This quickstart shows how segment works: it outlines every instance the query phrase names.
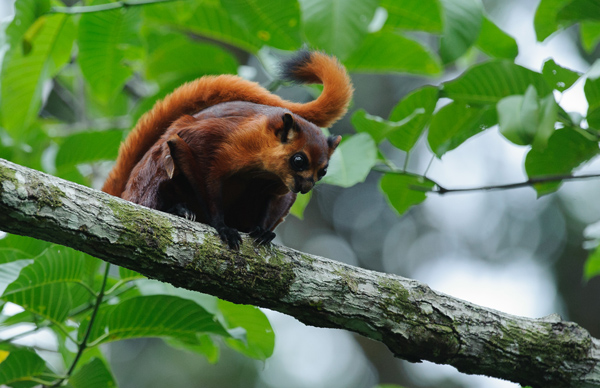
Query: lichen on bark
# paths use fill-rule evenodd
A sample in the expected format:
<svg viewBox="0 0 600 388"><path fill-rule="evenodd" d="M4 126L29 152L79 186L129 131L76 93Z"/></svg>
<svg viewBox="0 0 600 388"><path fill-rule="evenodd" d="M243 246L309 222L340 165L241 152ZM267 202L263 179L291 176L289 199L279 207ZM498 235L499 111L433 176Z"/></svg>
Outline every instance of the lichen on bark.
<svg viewBox="0 0 600 388"><path fill-rule="evenodd" d="M288 313L310 325L347 329L385 343L396 356L413 361L425 360L452 365L464 373L494 376L534 387L570 387L583 388L600 386L600 342L578 325L553 316L540 319L519 317L484 308L437 292L416 281L388 274L377 273L277 246L268 248L255 246L246 236L239 251L231 251L220 240L212 228L180 218L141 207L103 193L0 160L0 230L30 236L75 248L110 262L177 286L208 293L238 303L248 303Z"/></svg>

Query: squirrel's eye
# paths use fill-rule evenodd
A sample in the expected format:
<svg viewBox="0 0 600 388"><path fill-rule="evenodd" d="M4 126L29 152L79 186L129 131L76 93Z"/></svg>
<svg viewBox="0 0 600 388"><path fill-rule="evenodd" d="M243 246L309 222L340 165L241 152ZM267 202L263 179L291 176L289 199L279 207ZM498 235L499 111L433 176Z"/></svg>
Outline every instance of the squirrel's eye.
<svg viewBox="0 0 600 388"><path fill-rule="evenodd" d="M305 155L301 153L300 153L293 155L290 161L292 168L296 171L301 171L305 170L308 166L308 161Z"/></svg>
<svg viewBox="0 0 600 388"><path fill-rule="evenodd" d="M324 168L318 171L318 178L320 179L324 176L326 175L327 171L327 167Z"/></svg>

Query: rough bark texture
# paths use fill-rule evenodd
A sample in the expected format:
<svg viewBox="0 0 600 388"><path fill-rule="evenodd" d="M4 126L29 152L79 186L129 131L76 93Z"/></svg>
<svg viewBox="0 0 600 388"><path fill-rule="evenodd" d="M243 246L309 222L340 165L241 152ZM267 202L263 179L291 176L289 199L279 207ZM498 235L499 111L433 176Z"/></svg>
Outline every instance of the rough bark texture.
<svg viewBox="0 0 600 388"><path fill-rule="evenodd" d="M350 330L386 344L397 357L413 361L425 360L452 365L463 373L488 375L535 387L600 387L600 342L575 323L563 321L557 316L534 319L520 317L481 307L434 291L419 282L397 276L365 270L282 247L258 248L245 238L239 252L228 250L220 241L214 230L204 225L148 209L119 199L0 159L0 230L62 244L177 286L214 295L233 302L262 306L289 314L309 325Z"/></svg>

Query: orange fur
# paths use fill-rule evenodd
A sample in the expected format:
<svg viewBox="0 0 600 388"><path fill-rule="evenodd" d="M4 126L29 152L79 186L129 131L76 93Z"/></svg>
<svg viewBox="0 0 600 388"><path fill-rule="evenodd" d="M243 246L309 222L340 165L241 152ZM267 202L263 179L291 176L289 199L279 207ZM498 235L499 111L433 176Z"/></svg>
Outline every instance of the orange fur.
<svg viewBox="0 0 600 388"><path fill-rule="evenodd" d="M306 193L325 175L330 156L340 142L341 136L325 137L318 126L329 126L345 113L352 94L352 87L346 71L335 59L320 53L302 52L284 65L284 77L297 82L323 82L324 91L316 100L303 104L283 100L255 83L230 75L204 77L180 87L143 116L120 148L118 159L103 188L106 192L148 207L190 218L213 226L230 248L238 248L241 238L238 231L247 232L261 244L268 244L275 236L273 230L289 212L298 192Z"/></svg>
<svg viewBox="0 0 600 388"><path fill-rule="evenodd" d="M296 73L297 78L306 82L323 83L324 87L322 94L315 100L304 104L287 101L271 93L256 83L232 75L206 76L181 86L163 100L156 103L152 110L143 115L124 143L121 145L116 163L104 185L102 190L116 196L121 196L129 179L131 172L144 155L158 140L175 120L184 115L193 114L220 103L232 101L245 101L265 105L285 108L318 126L328 127L345 114L353 92L352 86L348 75L343 67L336 59L319 52L311 52L308 60L300 66Z"/></svg>

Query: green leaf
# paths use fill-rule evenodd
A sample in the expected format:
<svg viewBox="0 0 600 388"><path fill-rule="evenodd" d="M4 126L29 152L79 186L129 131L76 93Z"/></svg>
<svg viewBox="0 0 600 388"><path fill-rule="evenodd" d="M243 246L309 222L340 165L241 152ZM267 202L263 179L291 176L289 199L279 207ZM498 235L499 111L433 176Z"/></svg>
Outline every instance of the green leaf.
<svg viewBox="0 0 600 388"><path fill-rule="evenodd" d="M260 360L264 360L272 355L274 348L275 338L273 330L267 318L259 308L248 305L238 305L222 300L218 300L218 306L230 330L239 326L245 330L245 336L244 340L229 338L225 339L226 343L235 350L249 357Z"/></svg>
<svg viewBox="0 0 600 388"><path fill-rule="evenodd" d="M416 108L412 113L401 121L395 122L385 120L380 117L367 114L363 109L357 110L352 117L352 123L358 133L367 133L373 138L376 143L379 143L385 139L393 136L398 148L408 152L417 140L422 131L423 127L416 133L410 133L405 130L415 130L415 126L411 124L413 120L420 120L421 116L426 114L425 108Z"/></svg>
<svg viewBox="0 0 600 388"><path fill-rule="evenodd" d="M117 9L100 12L82 14L79 24L79 31L78 42L79 52L78 61L82 72L92 92L99 102L106 104L116 96L133 73L132 69L125 62L128 56L132 52L131 47L136 44L140 25L141 7L129 7L125 9Z"/></svg>
<svg viewBox="0 0 600 388"><path fill-rule="evenodd" d="M554 89L563 92L571 87L579 78L582 74L578 72L565 68L559 65L552 59L548 59L543 65L542 74L546 81Z"/></svg>
<svg viewBox="0 0 600 388"><path fill-rule="evenodd" d="M440 73L441 69L441 65L438 58L431 51L415 41L391 31L381 31L366 36L362 44L344 63L347 66L348 70L362 72L388 72L393 71L417 74L432 75Z"/></svg>
<svg viewBox="0 0 600 388"><path fill-rule="evenodd" d="M0 266L5 264L23 260L29 259L31 256L24 252L20 250L13 248L0 248Z"/></svg>
<svg viewBox="0 0 600 388"><path fill-rule="evenodd" d="M386 138L388 133L396 129L401 124L385 120L378 116L370 115L363 109L358 109L352 116L351 121L353 125L358 133L368 133L372 138L378 144ZM419 115L421 112L417 112Z"/></svg>
<svg viewBox="0 0 600 388"><path fill-rule="evenodd" d="M47 242L29 237L22 236L18 235L10 234L0 240L0 248L10 248L19 250L26 253L31 257L34 257L38 255L48 248L51 244Z"/></svg>
<svg viewBox="0 0 600 388"><path fill-rule="evenodd" d="M396 122L404 121L408 118L413 117L409 121L405 123L395 131L388 133L387 137L391 144L398 148L407 152L413 148L431 118L439 97L439 91L437 87L431 86L425 86L412 92L406 96L395 106L390 115L389 120Z"/></svg>
<svg viewBox="0 0 600 388"><path fill-rule="evenodd" d="M35 287L28 287L24 284L18 283L19 288L11 289L7 287L2 297L5 300L16 304L31 312L48 319L52 322L58 324L63 322L66 318L72 306L72 300L66 283L50 283ZM16 283L12 282L10 286Z"/></svg>
<svg viewBox="0 0 600 388"><path fill-rule="evenodd" d="M378 4L377 0L300 0L304 29L307 38L312 46L334 55L343 60L359 46L368 32L367 28L373 17Z"/></svg>
<svg viewBox="0 0 600 388"><path fill-rule="evenodd" d="M187 38L178 34L167 34L154 39L157 46L153 47L147 61L146 77L157 81L162 85L168 85L172 83L180 83L210 74L233 74L237 73L238 62L230 53L215 45L193 42Z"/></svg>
<svg viewBox="0 0 600 388"><path fill-rule="evenodd" d="M69 379L69 384L74 388L107 388L116 387L116 383L114 377L109 369L108 365L98 358L91 358L93 359L76 371Z"/></svg>
<svg viewBox="0 0 600 388"><path fill-rule="evenodd" d="M524 95L518 112L510 112L510 114L516 114L518 115L523 126L529 133L532 136L526 144L531 144L536 132L538 121L538 115L539 107L537 91L534 87L530 85ZM501 105L502 99L497 105Z"/></svg>
<svg viewBox="0 0 600 388"><path fill-rule="evenodd" d="M531 85L527 90L524 96L510 96L505 98L498 102L497 107L500 131L509 141L519 145L528 145L533 144L537 148L544 148L554 131L554 125L557 119L558 113L558 107L552 94L550 94L542 99L538 98L536 89Z"/></svg>
<svg viewBox="0 0 600 388"><path fill-rule="evenodd" d="M572 0L563 7L558 14L558 21L565 21L573 23L586 20L600 21L600 3L596 0Z"/></svg>
<svg viewBox="0 0 600 388"><path fill-rule="evenodd" d="M484 16L481 28L481 32L479 35L476 43L478 48L485 53L492 57L509 59L514 60L518 54L518 47L514 38L506 33L502 30L486 17Z"/></svg>
<svg viewBox="0 0 600 388"><path fill-rule="evenodd" d="M365 180L371 169L375 165L377 158L377 148L373 139L367 133L359 133L342 142L333 154L330 160L327 174L322 180L322 182L343 187L350 187Z"/></svg>
<svg viewBox="0 0 600 388"><path fill-rule="evenodd" d="M227 337L228 333L221 324L215 321L215 317L193 301L174 296L159 295L133 297L114 305L103 305L99 310L88 341L102 343L125 339L145 337L171 337L189 343L197 343L197 336L202 334L211 333ZM88 321L80 326L78 338L82 339L89 323Z"/></svg>
<svg viewBox="0 0 600 388"><path fill-rule="evenodd" d="M466 71L463 75L456 79L448 82L443 85L443 95L454 100L458 100L473 104L485 104L496 103L506 96L524 94L530 85L534 85L539 95L544 96L551 93L551 89L541 74L537 73L506 60L495 60L475 66Z"/></svg>
<svg viewBox="0 0 600 388"><path fill-rule="evenodd" d="M588 257L584 266L584 279L587 281L596 276L600 275L600 245L594 249Z"/></svg>
<svg viewBox="0 0 600 388"><path fill-rule="evenodd" d="M143 21L149 29L158 30L156 24L167 26L180 26L185 24L193 18L193 14L197 12L201 4L212 4L218 6L219 2L197 1L174 1L165 3L160 2L145 4L142 8L144 13L143 16Z"/></svg>
<svg viewBox="0 0 600 388"><path fill-rule="evenodd" d="M216 2L196 2L197 8L191 13L191 17L181 24L174 24L173 26L179 29L183 27L191 32L229 44L250 52L255 53L261 48L264 43L257 35L252 33L246 26L242 25L225 9ZM162 9L171 7L171 4L158 5L160 5ZM160 10L158 16L159 20L163 14Z"/></svg>
<svg viewBox="0 0 600 388"><path fill-rule="evenodd" d="M439 0L405 0L401 1L393 0L381 0L379 5L386 9L388 13L388 17L384 26L408 30L414 30L437 33L442 31L442 10Z"/></svg>
<svg viewBox="0 0 600 388"><path fill-rule="evenodd" d="M120 280L125 281L129 281L139 279L145 279L145 277L137 272L123 267L119 267L118 270L119 270L119 274Z"/></svg>
<svg viewBox="0 0 600 388"><path fill-rule="evenodd" d="M300 33L300 9L297 0L221 0L221 3L227 12L232 15L237 20L239 24L245 26L249 32L261 42L269 46L285 50L293 50L299 48L301 44Z"/></svg>
<svg viewBox="0 0 600 388"><path fill-rule="evenodd" d="M33 262L31 256L19 250L11 248L0 248L0 295L2 294L8 285L17 279L22 269Z"/></svg>
<svg viewBox="0 0 600 388"><path fill-rule="evenodd" d="M527 174L530 178L556 175L569 174L580 165L598 154L599 150L597 141L588 138L575 129L568 128L564 128L555 131L550 138L546 149L531 149L527 155L525 162L525 167ZM534 185L535 190L537 191L538 197L554 192L559 188L562 182L557 182L539 183Z"/></svg>
<svg viewBox="0 0 600 388"><path fill-rule="evenodd" d="M309 202L312 195L312 191L305 194L298 193L295 201L290 210L290 214L291 214L302 220L304 217L304 211Z"/></svg>
<svg viewBox="0 0 600 388"><path fill-rule="evenodd" d="M442 37L440 43L440 55L444 64L452 62L459 58L466 53L468 49L474 45L481 30L483 17L481 1L477 0L441 0L445 15L444 27Z"/></svg>
<svg viewBox="0 0 600 388"><path fill-rule="evenodd" d="M452 102L439 110L433 117L429 128L428 141L431 148L438 158L441 158L443 154L457 147L465 141L476 134L496 124L497 120L496 112L494 107L476 107L458 102Z"/></svg>
<svg viewBox="0 0 600 388"><path fill-rule="evenodd" d="M17 279L8 286L2 295L2 299L18 304L27 310L44 317L56 323L64 322L72 306L72 300L67 283L78 283L83 279L86 260L86 255L64 247L53 246L34 259L33 263L23 268Z"/></svg>
<svg viewBox="0 0 600 388"><path fill-rule="evenodd" d="M580 34L582 45L587 52L591 53L600 42L600 22L587 21L589 22L580 22Z"/></svg>
<svg viewBox="0 0 600 388"><path fill-rule="evenodd" d="M423 177L406 174L402 174L386 173L380 181L380 187L387 199L390 205L396 210L399 215L403 214L411 207L419 204L426 199L426 192L431 191L436 183Z"/></svg>
<svg viewBox="0 0 600 388"><path fill-rule="evenodd" d="M589 125L596 130L600 129L600 78L593 79L589 78L585 81L584 90L588 105L589 103L586 117Z"/></svg>
<svg viewBox="0 0 600 388"><path fill-rule="evenodd" d="M559 107L555 100L553 95L550 94L540 100L539 117L539 122L535 137L533 144L533 148L542 149L546 147L549 139L555 131L555 124L558 118Z"/></svg>
<svg viewBox="0 0 600 388"><path fill-rule="evenodd" d="M558 15L565 4L572 0L541 0L536 11L534 19L534 25L537 38L538 41L543 41L555 32L561 27L557 22Z"/></svg>
<svg viewBox="0 0 600 388"><path fill-rule="evenodd" d="M26 349L17 349L11 351L3 361L0 361L0 385L12 386L12 384L22 381L26 381L33 377L37 377L45 371L45 363L43 359L37 355L34 351ZM0 360L6 355L4 351L0 351Z"/></svg>
<svg viewBox="0 0 600 388"><path fill-rule="evenodd" d="M79 164L99 161L104 160L114 160L118 153L119 145L123 137L123 131L119 130L111 130L107 131L99 131L83 132L71 135L61 139L62 143L56 156L55 163L58 170L62 168L74 166Z"/></svg>
<svg viewBox="0 0 600 388"><path fill-rule="evenodd" d="M38 22L40 30L31 43L31 50L25 54L19 50L14 50L7 54L2 63L1 104L0 109L3 120L3 125L10 135L16 138L22 137L26 130L33 122L36 117L41 106L42 88L45 82L49 79L68 61L74 35L74 27L70 18L65 15L56 14L41 17Z"/></svg>
<svg viewBox="0 0 600 388"><path fill-rule="evenodd" d="M22 52L30 50L32 46L32 42L30 41L25 42L23 39L30 28L38 19L49 11L50 7L50 0L21 0L14 3L15 11L15 15L12 21L6 30L6 42L9 46L9 50L18 50Z"/></svg>
<svg viewBox="0 0 600 388"><path fill-rule="evenodd" d="M31 323L36 321L32 313L27 311L23 311L9 316L3 315L1 316L0 327L7 327L24 323Z"/></svg>
<svg viewBox="0 0 600 388"><path fill-rule="evenodd" d="M209 335L199 335L197 338L197 342L191 344L171 338L166 338L165 341L167 343L171 346L178 349L185 350L195 353L200 354L206 357L209 363L214 364L219 360L220 353L219 346L213 341Z"/></svg>

